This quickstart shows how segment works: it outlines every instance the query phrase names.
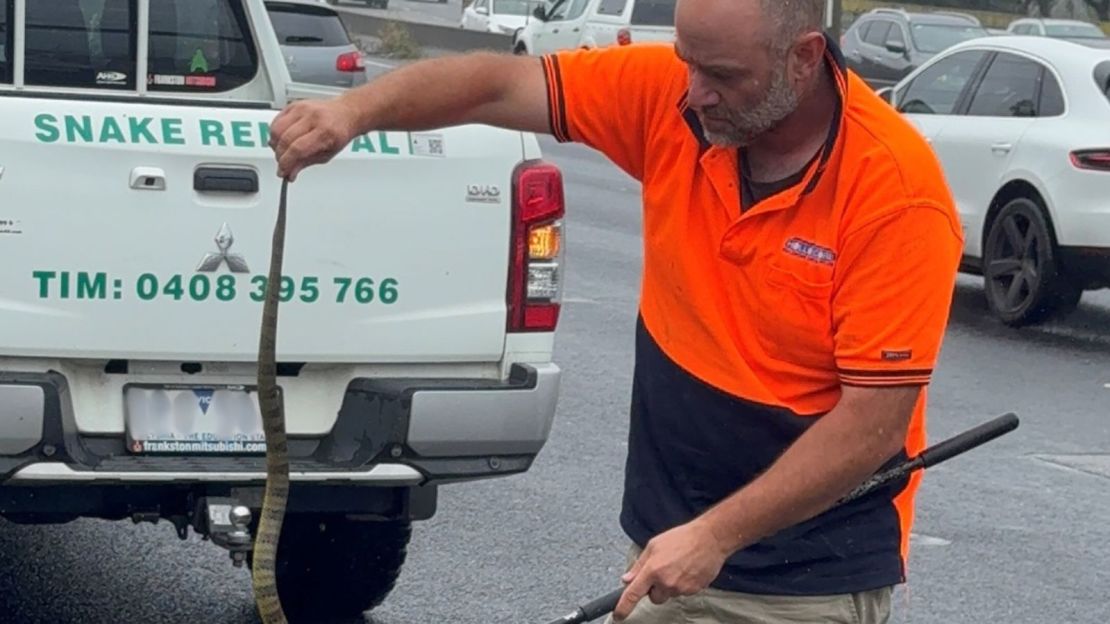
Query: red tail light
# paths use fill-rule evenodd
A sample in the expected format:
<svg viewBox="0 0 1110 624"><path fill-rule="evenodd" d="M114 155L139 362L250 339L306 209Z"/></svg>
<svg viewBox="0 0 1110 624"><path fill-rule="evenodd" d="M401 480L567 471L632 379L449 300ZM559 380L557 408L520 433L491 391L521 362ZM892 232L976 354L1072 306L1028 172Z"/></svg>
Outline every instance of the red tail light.
<svg viewBox="0 0 1110 624"><path fill-rule="evenodd" d="M563 247L562 234L562 219L565 213L565 205L561 172L554 165L540 161L528 161L518 165L513 175L511 259L507 297L508 309L508 332L549 332L555 330L560 313Z"/></svg>
<svg viewBox="0 0 1110 624"><path fill-rule="evenodd" d="M1070 161L1076 168L1110 172L1110 149L1090 149L1088 150L1078 150L1070 153Z"/></svg>
<svg viewBox="0 0 1110 624"><path fill-rule="evenodd" d="M617 40L618 44L623 46L628 45L632 43L631 31L627 28L621 28L617 34Z"/></svg>
<svg viewBox="0 0 1110 624"><path fill-rule="evenodd" d="M339 55L336 61L336 70L343 72L359 72L364 70L364 65L361 53L357 52L350 52Z"/></svg>

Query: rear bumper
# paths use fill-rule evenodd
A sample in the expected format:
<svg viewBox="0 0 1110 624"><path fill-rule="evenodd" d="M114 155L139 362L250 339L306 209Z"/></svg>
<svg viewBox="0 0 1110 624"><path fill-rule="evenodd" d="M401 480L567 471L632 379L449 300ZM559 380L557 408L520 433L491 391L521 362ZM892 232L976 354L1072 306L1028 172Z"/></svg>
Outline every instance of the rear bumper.
<svg viewBox="0 0 1110 624"><path fill-rule="evenodd" d="M551 428L561 372L555 364L517 365L505 382L465 379L355 379L348 384L336 423L325 437L289 438L290 476L293 483L353 486L413 487L502 476L526 471L545 444ZM65 376L55 373L0 373L0 484L7 486L54 484L226 484L257 485L265 481L265 456L163 456L131 454L120 436L88 436L77 431Z"/></svg>

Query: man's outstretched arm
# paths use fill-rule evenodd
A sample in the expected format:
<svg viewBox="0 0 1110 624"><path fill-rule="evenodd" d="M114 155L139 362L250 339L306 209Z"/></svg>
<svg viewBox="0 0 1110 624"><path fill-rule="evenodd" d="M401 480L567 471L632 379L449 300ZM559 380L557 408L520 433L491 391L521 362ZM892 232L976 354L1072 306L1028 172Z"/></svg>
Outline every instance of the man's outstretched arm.
<svg viewBox="0 0 1110 624"><path fill-rule="evenodd" d="M295 102L282 111L271 124L270 145L275 151L279 176L292 180L307 166L327 162L359 134L372 130L418 130L470 123L478 123L529 132L550 133L547 83L541 58L491 53L472 53L422 61L397 69L333 99Z"/></svg>

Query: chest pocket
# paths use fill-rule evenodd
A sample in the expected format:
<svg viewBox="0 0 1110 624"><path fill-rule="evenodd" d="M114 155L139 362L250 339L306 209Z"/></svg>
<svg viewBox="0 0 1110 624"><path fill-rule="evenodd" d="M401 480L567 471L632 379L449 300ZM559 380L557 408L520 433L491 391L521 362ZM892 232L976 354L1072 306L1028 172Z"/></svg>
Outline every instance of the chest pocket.
<svg viewBox="0 0 1110 624"><path fill-rule="evenodd" d="M759 268L754 306L757 312L758 322L754 323L754 332L765 353L775 359L804 366L824 368L835 365L834 348L832 333L832 298L833 288L832 267L823 265L798 267L799 262L785 262L779 265L772 259Z"/></svg>

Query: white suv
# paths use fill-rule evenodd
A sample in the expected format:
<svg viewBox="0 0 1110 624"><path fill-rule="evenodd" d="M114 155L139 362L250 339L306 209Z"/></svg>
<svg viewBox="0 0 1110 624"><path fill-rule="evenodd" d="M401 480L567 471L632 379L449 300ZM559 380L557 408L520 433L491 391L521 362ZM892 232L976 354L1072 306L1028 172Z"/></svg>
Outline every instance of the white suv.
<svg viewBox="0 0 1110 624"><path fill-rule="evenodd" d="M1110 210L1106 199L1110 181L1110 127L1103 121L1110 117L1110 50L1047 37L1010 36L983 38L954 45L932 59L891 89L882 90L893 104L915 124L931 144L943 166L958 207L965 234L964 272L983 275L987 302L996 317L1011 325L1031 324L1074 309L1084 291L1110 287Z"/></svg>
<svg viewBox="0 0 1110 624"><path fill-rule="evenodd" d="M1069 19L1037 18L1020 18L1010 23L1007 29L1008 33L1014 35L1028 35L1067 39L1092 40L1104 40L1108 38L1103 30L1096 25L1085 21Z"/></svg>
<svg viewBox="0 0 1110 624"><path fill-rule="evenodd" d="M190 526L224 546L235 527L211 524L208 510L233 503L248 506L257 521L265 478L264 438L255 390L262 302L280 188L267 125L291 99L335 95L340 89L293 82L262 0L150 0L139 13L133 0L34 0L13 14L10 0L0 5L0 265L0 515L17 522L56 523L81 517L171 521L184 539ZM551 360L561 294L563 188L559 170L542 161L536 136L481 126L462 126L417 133L377 132L359 137L330 164L307 171L291 186L277 355L290 452L292 489L285 529L278 555L278 584L288 614L355 615L381 602L399 573L413 521L432 517L439 485L523 473L545 445L555 410L560 370Z"/></svg>

